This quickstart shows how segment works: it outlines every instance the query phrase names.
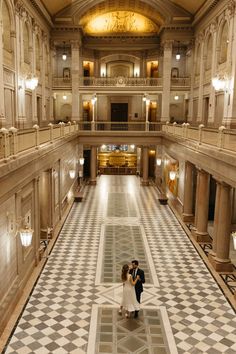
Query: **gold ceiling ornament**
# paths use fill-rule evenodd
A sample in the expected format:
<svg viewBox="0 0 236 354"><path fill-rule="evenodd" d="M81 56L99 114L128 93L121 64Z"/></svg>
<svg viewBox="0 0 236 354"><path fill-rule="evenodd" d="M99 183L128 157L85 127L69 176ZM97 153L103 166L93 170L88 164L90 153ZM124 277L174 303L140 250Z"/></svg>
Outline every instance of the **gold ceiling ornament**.
<svg viewBox="0 0 236 354"><path fill-rule="evenodd" d="M98 16L94 17L89 21L85 25L84 29L86 33L91 34L97 34L126 33L158 33L159 27L152 21L146 17L137 13L129 11L114 11Z"/></svg>

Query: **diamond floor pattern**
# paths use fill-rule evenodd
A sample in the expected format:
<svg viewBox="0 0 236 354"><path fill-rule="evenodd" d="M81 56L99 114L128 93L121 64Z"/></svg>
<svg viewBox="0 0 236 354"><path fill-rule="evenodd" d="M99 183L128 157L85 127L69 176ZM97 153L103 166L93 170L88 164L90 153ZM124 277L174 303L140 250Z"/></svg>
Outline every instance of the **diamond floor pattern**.
<svg viewBox="0 0 236 354"><path fill-rule="evenodd" d="M83 202L74 205L61 232L56 244L40 277L4 353L30 354L56 353L95 354L97 350L87 353L92 325L96 331L99 322L91 317L93 306L102 306L111 305L118 309L122 289L121 284L105 284L95 283L102 225L110 223L125 225L141 225L144 231L146 242L150 251L152 272L157 275L160 286L146 282L142 300L143 312L147 307L157 308L165 306L178 352L182 354L236 354L236 321L235 314L168 206L161 206L157 201L156 190L152 187L141 187L137 176L100 176L97 186L87 186L85 190L86 196ZM129 194L133 200L131 204L126 201L116 215L107 213L107 207L116 208L117 202L122 196L116 197L116 202L106 203L100 202L112 198L112 194ZM99 346L106 342L100 338L95 345ZM150 347L146 353L152 354ZM129 237L126 242L129 249ZM123 214L122 207L128 214Z"/></svg>

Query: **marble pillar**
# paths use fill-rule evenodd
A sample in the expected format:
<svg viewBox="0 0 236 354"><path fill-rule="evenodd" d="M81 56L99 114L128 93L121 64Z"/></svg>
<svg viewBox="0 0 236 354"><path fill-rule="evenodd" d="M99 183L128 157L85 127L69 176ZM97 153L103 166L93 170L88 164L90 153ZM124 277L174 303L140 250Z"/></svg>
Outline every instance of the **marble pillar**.
<svg viewBox="0 0 236 354"><path fill-rule="evenodd" d="M230 272L234 270L234 268L229 257L231 229L231 187L223 182L222 181L220 190L219 207L220 211L218 214L217 239L216 237L216 252L215 257L209 257L210 261L215 269L216 271L223 272Z"/></svg>
<svg viewBox="0 0 236 354"><path fill-rule="evenodd" d="M193 234L195 238L198 242L202 242L206 241L207 242L211 240L207 230L208 226L208 220L209 198L210 176L206 171L200 169L199 168L198 173L197 195L196 202L196 212L195 225L196 229Z"/></svg>
<svg viewBox="0 0 236 354"><path fill-rule="evenodd" d="M142 174L142 179L141 184L145 186L149 185L148 177L149 161L149 157L148 152L149 154L149 148L145 146L144 146L142 150L142 167L143 165Z"/></svg>
<svg viewBox="0 0 236 354"><path fill-rule="evenodd" d="M97 148L96 146L92 146L91 149L91 153L90 170L90 184L92 185L96 185L97 168Z"/></svg>
<svg viewBox="0 0 236 354"><path fill-rule="evenodd" d="M194 167L191 163L187 162L186 161L185 167L185 171L184 190L184 197L183 210L182 217L183 221L188 222L192 222L194 218L193 211L193 185L194 171Z"/></svg>

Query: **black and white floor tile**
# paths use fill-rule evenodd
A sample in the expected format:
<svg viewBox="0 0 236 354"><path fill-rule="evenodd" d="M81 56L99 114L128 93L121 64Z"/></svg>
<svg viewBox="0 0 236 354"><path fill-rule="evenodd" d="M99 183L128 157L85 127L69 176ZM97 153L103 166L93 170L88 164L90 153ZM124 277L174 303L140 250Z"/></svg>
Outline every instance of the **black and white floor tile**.
<svg viewBox="0 0 236 354"><path fill-rule="evenodd" d="M158 203L155 189L151 187L141 187L137 176L100 176L97 186L87 186L85 190L85 198L83 202L74 204L55 246L4 353L35 354L53 353L58 354L132 353L143 354L165 353L196 354L236 354L236 320L234 312L168 206L163 206ZM119 318L117 312L123 287L119 282L119 267L123 261L130 262L130 256L140 258L141 264L148 274L142 300L142 311L138 320ZM151 313L156 311L156 318L151 318ZM135 246L135 237L137 233L138 247ZM148 320L151 326L142 326ZM110 338L116 338L115 344Z"/></svg>

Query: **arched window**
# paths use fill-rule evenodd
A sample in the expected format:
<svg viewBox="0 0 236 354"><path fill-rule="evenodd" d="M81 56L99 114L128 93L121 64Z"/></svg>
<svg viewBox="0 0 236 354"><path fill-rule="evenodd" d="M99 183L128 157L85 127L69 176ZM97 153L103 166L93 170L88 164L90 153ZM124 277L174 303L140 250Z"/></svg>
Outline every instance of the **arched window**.
<svg viewBox="0 0 236 354"><path fill-rule="evenodd" d="M226 21L225 22L222 27L220 38L219 46L220 46L219 58L218 63L221 64L227 61L227 57L228 43L228 25Z"/></svg>
<svg viewBox="0 0 236 354"><path fill-rule="evenodd" d="M24 22L23 29L23 39L24 55L24 62L26 63L30 63L29 46L29 32L28 25L25 23Z"/></svg>
<svg viewBox="0 0 236 354"><path fill-rule="evenodd" d="M3 47L6 51L11 52L12 48L11 37L11 22L10 13L7 5L5 1L3 1L2 8L2 14L3 32Z"/></svg>
<svg viewBox="0 0 236 354"><path fill-rule="evenodd" d="M213 40L212 35L209 35L207 40L206 47L206 67L205 65L206 70L207 70L211 69L212 61L213 52L212 54L213 46Z"/></svg>

